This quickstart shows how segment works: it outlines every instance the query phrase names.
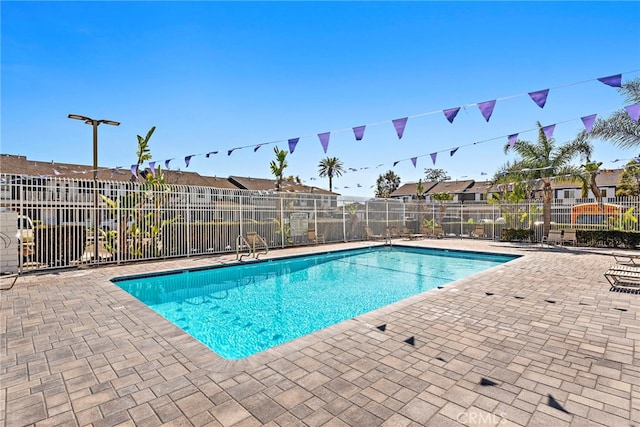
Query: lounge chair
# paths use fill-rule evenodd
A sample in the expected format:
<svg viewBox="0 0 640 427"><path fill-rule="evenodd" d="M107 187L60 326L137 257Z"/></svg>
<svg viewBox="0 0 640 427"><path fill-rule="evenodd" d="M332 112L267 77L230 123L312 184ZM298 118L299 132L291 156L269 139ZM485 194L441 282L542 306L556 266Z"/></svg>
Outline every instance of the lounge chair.
<svg viewBox="0 0 640 427"><path fill-rule="evenodd" d="M316 234L315 229L308 229L307 234L307 238L309 242L312 242L316 244L321 243L319 242L325 243L325 239L323 234Z"/></svg>
<svg viewBox="0 0 640 427"><path fill-rule="evenodd" d="M617 264L610 267L604 274L611 286L610 290L626 291L631 292L640 292L640 266L634 266Z"/></svg>
<svg viewBox="0 0 640 427"><path fill-rule="evenodd" d="M565 242L570 243L574 246L577 246L577 239L576 230L564 230L562 236L561 240L561 244L564 244Z"/></svg>
<svg viewBox="0 0 640 427"><path fill-rule="evenodd" d="M403 238L408 239L413 233L405 226L403 226L399 233L400 237Z"/></svg>
<svg viewBox="0 0 640 427"><path fill-rule="evenodd" d="M553 245L559 244L560 246L562 243L562 231L560 230L550 230L548 236L543 236L541 243L542 244L546 243L548 246Z"/></svg>
<svg viewBox="0 0 640 427"><path fill-rule="evenodd" d="M618 254L612 253L612 255L616 261L617 264L624 265L640 265L640 254Z"/></svg>
<svg viewBox="0 0 640 427"><path fill-rule="evenodd" d="M370 227L368 226L364 226L365 237L369 240L382 240L386 237L380 234L374 234Z"/></svg>

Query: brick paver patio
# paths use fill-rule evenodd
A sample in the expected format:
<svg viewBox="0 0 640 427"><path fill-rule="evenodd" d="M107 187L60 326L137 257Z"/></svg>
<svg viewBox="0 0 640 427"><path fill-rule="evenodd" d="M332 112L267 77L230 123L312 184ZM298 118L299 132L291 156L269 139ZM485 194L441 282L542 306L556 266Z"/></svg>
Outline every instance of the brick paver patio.
<svg viewBox="0 0 640 427"><path fill-rule="evenodd" d="M516 245L487 241L448 239L405 242L398 240L399 244L523 254L520 259L341 323L276 348L239 361L224 360L111 283L111 277L234 261L234 255L193 258L150 263L64 271L21 277L12 290L1 292L0 419L7 426L111 425L310 426L446 426L453 425L636 426L640 424L640 295L611 292L602 272L615 260L607 252L578 248L544 248L538 245ZM270 257L318 250L319 246L272 251ZM322 246L328 248L361 247L364 243ZM385 331L375 327L386 323ZM413 336L414 345L405 342Z"/></svg>

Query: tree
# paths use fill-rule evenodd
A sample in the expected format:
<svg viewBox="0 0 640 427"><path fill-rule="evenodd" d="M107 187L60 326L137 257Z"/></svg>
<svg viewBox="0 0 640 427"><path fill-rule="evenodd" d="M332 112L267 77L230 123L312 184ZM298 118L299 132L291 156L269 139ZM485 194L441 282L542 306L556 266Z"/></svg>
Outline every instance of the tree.
<svg viewBox="0 0 640 427"><path fill-rule="evenodd" d="M318 165L320 177L329 177L329 191L332 191L332 181L333 177L339 177L344 173L343 164L337 157L328 157L321 160Z"/></svg>
<svg viewBox="0 0 640 427"><path fill-rule="evenodd" d="M640 146L640 122L632 120L624 109L620 109L606 119L598 118L594 123L590 132L588 133L584 130L580 132L577 138L598 139L607 140L622 148L630 148ZM634 104L640 102L640 78L635 79L623 84L621 88L618 88L618 92L624 97L626 102L630 104Z"/></svg>
<svg viewBox="0 0 640 427"><path fill-rule="evenodd" d="M616 197L634 197L640 195L640 164L634 159L626 165L621 174L620 179L615 192Z"/></svg>
<svg viewBox="0 0 640 427"><path fill-rule="evenodd" d="M422 180L420 178L416 186L416 198L417 200L421 200L425 199L424 190L424 188L422 184Z"/></svg>
<svg viewBox="0 0 640 427"><path fill-rule="evenodd" d="M380 175L377 179L376 184L376 191L375 196L378 198L388 198L390 194L398 188L400 184L400 178L392 171L390 170L385 173Z"/></svg>
<svg viewBox="0 0 640 427"><path fill-rule="evenodd" d="M586 198L588 195L588 190L590 189L594 195L595 199L599 202L603 201L602 200L602 194L596 183L596 178L600 171L600 167L602 166L602 162L592 162L588 157L585 164L581 165L581 168L584 172L585 178L583 182L582 189L582 198Z"/></svg>
<svg viewBox="0 0 640 427"><path fill-rule="evenodd" d="M454 194L443 192L438 193L431 194L432 199L437 201L440 207L439 212L439 216L441 222L445 215L446 211L446 202L452 201L454 198Z"/></svg>
<svg viewBox="0 0 640 427"><path fill-rule="evenodd" d="M284 169L289 166L286 161L287 151L281 150L277 146L273 148L276 156L276 159L271 161L270 164L271 173L276 177L276 190L280 191L283 179Z"/></svg>
<svg viewBox="0 0 640 427"><path fill-rule="evenodd" d="M551 179L558 181L572 181L579 180L583 173L579 168L570 165L571 160L578 155L589 159L593 150L590 143L583 139L577 139L564 145L556 146L554 138L547 138L541 124L537 121L538 131L538 143L520 140L515 141L513 145L509 144L505 145L504 152L514 151L520 158L512 164L512 172L526 175L527 181L538 180L542 183L543 215L543 234L547 237L550 228L551 214L551 204L553 200L553 190L551 184ZM509 170L505 176L509 177Z"/></svg>
<svg viewBox="0 0 640 427"><path fill-rule="evenodd" d="M439 182L443 181L450 180L451 178L447 173L445 170L441 169L429 168L425 168L424 173L425 171L425 177L427 181L435 181Z"/></svg>

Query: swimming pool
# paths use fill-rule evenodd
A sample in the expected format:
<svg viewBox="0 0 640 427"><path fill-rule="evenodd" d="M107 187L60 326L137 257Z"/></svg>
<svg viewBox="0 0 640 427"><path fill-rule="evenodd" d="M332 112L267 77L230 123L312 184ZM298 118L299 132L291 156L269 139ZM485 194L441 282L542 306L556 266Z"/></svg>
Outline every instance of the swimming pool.
<svg viewBox="0 0 640 427"><path fill-rule="evenodd" d="M226 359L240 359L359 315L514 259L515 256L458 251L384 246L270 260L228 266L193 269L111 279L114 283Z"/></svg>

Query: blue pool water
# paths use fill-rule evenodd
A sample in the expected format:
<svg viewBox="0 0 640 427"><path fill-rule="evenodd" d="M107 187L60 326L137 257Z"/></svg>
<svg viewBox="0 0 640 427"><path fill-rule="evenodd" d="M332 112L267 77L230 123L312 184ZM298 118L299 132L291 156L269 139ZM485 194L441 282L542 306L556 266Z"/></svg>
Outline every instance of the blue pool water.
<svg viewBox="0 0 640 427"><path fill-rule="evenodd" d="M312 255L213 268L203 268L177 271L161 274L116 278L113 282L223 357L229 359L240 359L378 308L514 259L510 256L468 252L385 246Z"/></svg>

